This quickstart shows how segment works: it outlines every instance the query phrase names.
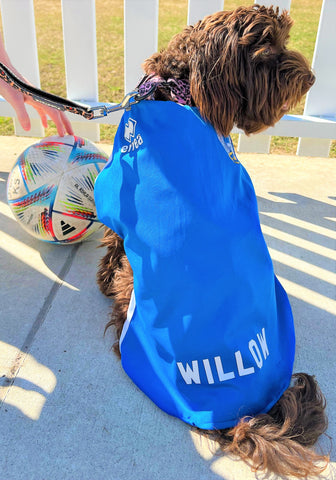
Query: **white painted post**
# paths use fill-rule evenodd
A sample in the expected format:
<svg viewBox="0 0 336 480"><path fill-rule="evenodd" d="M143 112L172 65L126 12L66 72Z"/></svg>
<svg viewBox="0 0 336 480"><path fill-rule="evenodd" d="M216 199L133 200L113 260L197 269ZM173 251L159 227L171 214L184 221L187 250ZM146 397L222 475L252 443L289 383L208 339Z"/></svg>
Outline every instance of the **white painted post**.
<svg viewBox="0 0 336 480"><path fill-rule="evenodd" d="M141 79L142 73L141 65L144 60L157 51L158 45L158 4L159 0L124 0L124 41L125 49L124 58L125 80L125 92L127 93L133 90Z"/></svg>
<svg viewBox="0 0 336 480"><path fill-rule="evenodd" d="M324 0L322 7L314 54L312 66L316 76L316 81L314 85L308 93L304 111L304 115L329 116L336 117L336 59L335 55L336 35L335 21L336 21L336 0ZM297 154L307 156L316 156L329 157L330 140L326 139L318 139L300 138L299 141Z"/></svg>
<svg viewBox="0 0 336 480"><path fill-rule="evenodd" d="M198 21L202 19L207 15L214 13L218 11L223 10L224 5L224 0L206 0L208 1L200 0L189 0L188 9L188 25L192 25Z"/></svg>
<svg viewBox="0 0 336 480"><path fill-rule="evenodd" d="M63 35L64 39L65 64L67 87L67 97L72 100L78 100L84 103L90 101L98 101L98 84L96 40L95 0L62 0ZM99 141L99 124L93 121L81 122L72 121L72 124L76 135L82 136L93 141Z"/></svg>
<svg viewBox="0 0 336 480"><path fill-rule="evenodd" d="M12 63L17 70L35 86L40 87L39 71L37 50L33 0L1 0L0 4L1 9L5 48ZM14 119L15 135L44 137L44 130L41 122L33 107L27 106L31 119L31 130L27 132L23 130L16 117Z"/></svg>
<svg viewBox="0 0 336 480"><path fill-rule="evenodd" d="M271 140L271 137L263 134L259 134L248 136L240 133L238 141L238 152L269 153ZM290 9L291 0L267 0L259 1L255 0L255 3L259 3L268 7L272 5L280 7L280 10L285 10L289 11Z"/></svg>
<svg viewBox="0 0 336 480"><path fill-rule="evenodd" d="M258 153L269 153L271 140L271 137L266 135L260 134L252 134L250 137L244 134L240 134L238 138L238 149L237 147L238 152L249 153L249 152Z"/></svg>

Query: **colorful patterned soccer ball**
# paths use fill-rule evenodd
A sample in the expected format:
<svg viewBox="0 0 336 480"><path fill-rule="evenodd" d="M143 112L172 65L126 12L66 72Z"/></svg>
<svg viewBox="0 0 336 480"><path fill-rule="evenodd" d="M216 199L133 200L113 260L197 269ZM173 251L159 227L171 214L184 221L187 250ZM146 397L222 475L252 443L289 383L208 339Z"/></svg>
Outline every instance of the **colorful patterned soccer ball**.
<svg viewBox="0 0 336 480"><path fill-rule="evenodd" d="M9 205L15 217L23 228L35 237L41 240L63 244L68 244L84 240L99 228L100 224L97 219L93 192L95 179L107 162L108 156L88 140L75 136L55 137L46 137L42 141L27 148L19 157L10 173L7 185L7 197Z"/></svg>

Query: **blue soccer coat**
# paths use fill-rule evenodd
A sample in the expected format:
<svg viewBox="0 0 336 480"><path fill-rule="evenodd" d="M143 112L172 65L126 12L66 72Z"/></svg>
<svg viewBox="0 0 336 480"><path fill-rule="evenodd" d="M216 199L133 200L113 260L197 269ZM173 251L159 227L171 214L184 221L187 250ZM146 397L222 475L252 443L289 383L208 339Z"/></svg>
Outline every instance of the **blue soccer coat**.
<svg viewBox="0 0 336 480"><path fill-rule="evenodd" d="M295 340L292 315L287 295L274 274L272 262L261 231L254 188L245 169L237 160L230 138L220 138L212 127L201 118L197 109L169 102L143 101L125 112L116 135L112 157L95 182L96 209L100 220L124 239L124 247L134 273L134 289L120 344L123 368L140 389L162 409L190 424L205 429L218 429L234 426L242 416L267 412L277 401L290 383L294 358Z"/></svg>

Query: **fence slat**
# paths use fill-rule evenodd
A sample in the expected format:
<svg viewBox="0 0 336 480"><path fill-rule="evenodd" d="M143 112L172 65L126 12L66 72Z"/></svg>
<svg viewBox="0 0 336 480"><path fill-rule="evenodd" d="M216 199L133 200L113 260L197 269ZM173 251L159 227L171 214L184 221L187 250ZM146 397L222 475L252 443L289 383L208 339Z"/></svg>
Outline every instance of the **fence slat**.
<svg viewBox="0 0 336 480"><path fill-rule="evenodd" d="M264 135L260 134L248 136L241 134L238 141L238 152L242 152L269 153L271 141L271 137ZM289 11L290 9L291 0L264 0L260 2L256 0L255 3L259 3L268 7L272 5L279 6L280 10L285 10Z"/></svg>
<svg viewBox="0 0 336 480"><path fill-rule="evenodd" d="M336 43L336 30L333 25L336 15L336 0L324 0L323 5L313 63L317 78L316 84L308 94L304 115L287 115L273 127L258 135L247 137L240 135L238 151L256 151L269 152L270 137L275 135L301 137L297 154L327 156L329 147L329 138L336 139L336 133L336 64L333 47ZM62 7L67 86L67 96L72 99L95 105L98 100L98 93L95 16L95 0L62 0ZM158 0L124 0L125 52L125 91L132 91L142 74L141 69L141 62L157 50L158 28ZM34 84L39 86L39 75L34 16L33 0L0 0L6 48L14 65ZM91 123L77 116L70 115L76 133L96 141L99 137L99 124L117 124L122 112L118 112ZM222 0L189 0L188 23L193 23L206 15L226 7ZM15 117L14 109L6 102L0 98L0 115ZM33 135L43 136L43 130L35 110L28 106L33 124L38 123L40 131L33 130ZM267 6L276 3L282 8L289 9L291 0L264 0L263 4ZM243 133L235 128L232 133ZM17 134L26 134L17 128Z"/></svg>
<svg viewBox="0 0 336 480"><path fill-rule="evenodd" d="M124 59L125 81L125 93L133 90L139 81L142 75L141 63L158 49L158 10L159 0L124 0L124 38L125 50Z"/></svg>
<svg viewBox="0 0 336 480"><path fill-rule="evenodd" d="M336 32L335 24L336 14L336 4L335 0L324 0L323 2L312 65L314 71L316 76L316 82L307 95L304 114L308 115L325 116L335 116L336 110L336 85L335 81L336 75L336 62L335 58ZM300 138L297 153L299 155L322 156L329 156L330 140L325 140L317 139L313 149L311 139Z"/></svg>
<svg viewBox="0 0 336 480"><path fill-rule="evenodd" d="M269 153L270 148L271 137L266 135L260 134L256 134L249 136L244 134L240 134L238 138L238 143L237 150L238 152Z"/></svg>
<svg viewBox="0 0 336 480"><path fill-rule="evenodd" d="M5 47L12 63L19 72L33 84L38 87L40 86L38 59L35 26L33 0L1 0L0 4L2 17L3 29ZM25 136L35 136L40 137L44 136L44 130L40 120L32 107L27 106L27 110L31 111L31 130L28 132L24 131L16 118L13 118L16 135Z"/></svg>
<svg viewBox="0 0 336 480"><path fill-rule="evenodd" d="M208 1L200 0L189 0L188 9L188 19L187 21L188 25L192 25L198 21L202 19L207 15L214 13L223 9L224 7L224 0L206 0Z"/></svg>
<svg viewBox="0 0 336 480"><path fill-rule="evenodd" d="M316 140L328 138L336 138L336 117L323 118L310 116L289 114L282 117L280 121L276 123L274 127L270 127L263 132L262 134L256 135L256 137L264 135L274 136L303 137L312 138ZM240 133L238 129L234 128L233 133Z"/></svg>
<svg viewBox="0 0 336 480"><path fill-rule="evenodd" d="M62 0L63 35L64 39L65 64L67 87L67 95L69 99L85 101L98 101L98 83L97 64L96 41L95 0ZM90 139L94 141L99 141L99 125L95 123L83 122L73 122L74 130L76 134Z"/></svg>

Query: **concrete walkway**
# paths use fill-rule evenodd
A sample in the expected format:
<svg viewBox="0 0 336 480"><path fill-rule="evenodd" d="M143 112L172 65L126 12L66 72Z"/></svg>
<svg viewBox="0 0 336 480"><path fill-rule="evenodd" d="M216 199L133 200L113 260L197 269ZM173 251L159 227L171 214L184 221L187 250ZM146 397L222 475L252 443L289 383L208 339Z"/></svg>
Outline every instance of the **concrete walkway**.
<svg viewBox="0 0 336 480"><path fill-rule="evenodd" d="M229 480L254 478L254 474L240 461L214 456L206 441L202 440L181 422L163 413L135 387L122 370L118 361L110 351L111 334L103 337L104 326L108 317L110 302L100 294L95 282L97 263L102 253L97 247L100 233L83 244L71 246L54 246L40 242L27 235L14 220L7 205L5 189L8 174L18 154L35 140L0 136L0 264L1 268L0 311L0 480ZM263 229L275 264L276 272L289 293L296 322L297 340L297 354L295 370L315 374L327 398L330 424L328 434L335 439L336 425L334 413L336 406L335 380L336 376L335 345L336 333L336 161L332 159L255 155L239 155L252 178L257 192ZM324 437L321 442L324 451L330 449L330 441ZM336 463L336 446L331 449L331 460ZM331 468L328 478L336 478ZM101 145L109 153L112 147Z"/></svg>

